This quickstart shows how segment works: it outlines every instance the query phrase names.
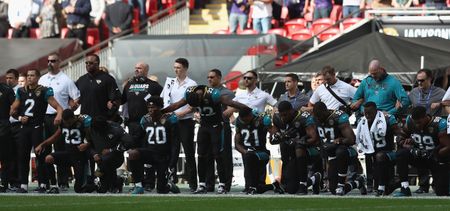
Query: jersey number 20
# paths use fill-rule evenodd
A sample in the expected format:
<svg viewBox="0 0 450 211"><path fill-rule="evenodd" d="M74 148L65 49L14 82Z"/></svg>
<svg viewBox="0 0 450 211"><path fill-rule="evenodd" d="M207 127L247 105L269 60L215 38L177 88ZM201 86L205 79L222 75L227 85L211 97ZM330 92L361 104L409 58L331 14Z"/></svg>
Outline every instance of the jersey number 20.
<svg viewBox="0 0 450 211"><path fill-rule="evenodd" d="M148 127L146 128L146 132L148 135L148 143L151 144L164 144L167 142L166 138L166 134L165 127L159 126L157 127Z"/></svg>

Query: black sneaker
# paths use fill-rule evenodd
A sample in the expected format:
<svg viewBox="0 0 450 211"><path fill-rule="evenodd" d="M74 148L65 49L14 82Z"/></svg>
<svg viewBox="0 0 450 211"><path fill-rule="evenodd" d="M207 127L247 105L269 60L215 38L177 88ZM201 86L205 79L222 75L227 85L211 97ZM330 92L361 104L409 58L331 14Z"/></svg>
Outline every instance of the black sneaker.
<svg viewBox="0 0 450 211"><path fill-rule="evenodd" d="M47 193L50 194L59 194L60 193L60 189L57 187L53 187L49 189Z"/></svg>
<svg viewBox="0 0 450 211"><path fill-rule="evenodd" d="M192 193L195 194L206 194L207 192L207 190L205 186L199 186L197 190L194 192Z"/></svg>
<svg viewBox="0 0 450 211"><path fill-rule="evenodd" d="M150 185L146 185L144 188L144 190L148 192L152 192L154 189L155 188Z"/></svg>
<svg viewBox="0 0 450 211"><path fill-rule="evenodd" d="M246 194L249 195L253 195L257 194L257 189L253 187L249 187L248 189L247 187L247 191Z"/></svg>
<svg viewBox="0 0 450 211"><path fill-rule="evenodd" d="M424 187L420 187L415 191L413 192L417 194L429 193L429 189L423 188Z"/></svg>
<svg viewBox="0 0 450 211"><path fill-rule="evenodd" d="M343 185L338 185L336 189L336 195L341 196L345 195L344 185L343 187Z"/></svg>
<svg viewBox="0 0 450 211"><path fill-rule="evenodd" d="M360 194L363 195L367 195L367 191L368 193L366 186L366 180L364 176L359 176L356 178L356 182L357 180L359 184L358 189L360 190Z"/></svg>
<svg viewBox="0 0 450 211"><path fill-rule="evenodd" d="M300 184L299 187L299 189L297 193L299 195L307 195L308 192L307 189L306 185L302 184Z"/></svg>
<svg viewBox="0 0 450 211"><path fill-rule="evenodd" d="M372 185L367 185L367 193L373 193L374 189Z"/></svg>
<svg viewBox="0 0 450 211"><path fill-rule="evenodd" d="M197 189L196 185L195 187L193 186L191 187L189 187L189 191L192 193L196 191Z"/></svg>
<svg viewBox="0 0 450 211"><path fill-rule="evenodd" d="M180 193L180 190L178 186L171 181L168 182L169 190L170 192L176 194Z"/></svg>
<svg viewBox="0 0 450 211"><path fill-rule="evenodd" d="M224 185L219 185L218 188L217 194L226 194L227 192L227 191Z"/></svg>
<svg viewBox="0 0 450 211"><path fill-rule="evenodd" d="M244 193L248 193L249 189L249 187L246 187L240 192Z"/></svg>
<svg viewBox="0 0 450 211"><path fill-rule="evenodd" d="M4 186L0 186L0 193L5 193L8 188Z"/></svg>
<svg viewBox="0 0 450 211"><path fill-rule="evenodd" d="M376 192L375 196L378 197L384 196L384 191L382 190L377 190L374 192Z"/></svg>
<svg viewBox="0 0 450 211"><path fill-rule="evenodd" d="M314 173L315 182L313 186L312 185L313 194L317 194L316 195L320 193L320 189L321 189L320 185L322 180L322 176L320 172L315 172L317 173Z"/></svg>
<svg viewBox="0 0 450 211"><path fill-rule="evenodd" d="M46 193L47 191L48 190L44 187L39 187L35 189L32 191L39 193Z"/></svg>
<svg viewBox="0 0 450 211"><path fill-rule="evenodd" d="M285 192L282 188L278 181L276 181L273 183L272 184L274 188L273 190L274 192L275 193L282 194L286 193Z"/></svg>
<svg viewBox="0 0 450 211"><path fill-rule="evenodd" d="M93 184L87 184L85 185L81 188L81 192L84 193L91 193L97 190L97 186Z"/></svg>
<svg viewBox="0 0 450 211"><path fill-rule="evenodd" d="M394 196L395 197L407 197L412 196L411 192L409 187L405 188L401 187L400 192L395 193Z"/></svg>
<svg viewBox="0 0 450 211"><path fill-rule="evenodd" d="M20 187L18 189L17 187L16 193L27 193L29 192L25 189Z"/></svg>
<svg viewBox="0 0 450 211"><path fill-rule="evenodd" d="M62 184L59 188L60 191L63 192L67 192L69 190L69 186L65 184L63 186Z"/></svg>

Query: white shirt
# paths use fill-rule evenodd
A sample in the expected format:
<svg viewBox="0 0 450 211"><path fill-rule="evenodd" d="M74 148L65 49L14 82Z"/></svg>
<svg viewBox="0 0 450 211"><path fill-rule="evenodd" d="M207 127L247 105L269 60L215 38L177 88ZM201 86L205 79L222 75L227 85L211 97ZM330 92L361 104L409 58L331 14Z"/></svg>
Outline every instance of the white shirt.
<svg viewBox="0 0 450 211"><path fill-rule="evenodd" d="M270 3L267 4L260 1L255 1L253 5L252 19L253 18L261 18L272 17L272 4Z"/></svg>
<svg viewBox="0 0 450 211"><path fill-rule="evenodd" d="M271 95L266 92L263 91L256 87L252 92L248 92L248 90L246 90L235 95L237 96L232 100L242 103L253 109L257 109L258 112L264 112L265 110L265 106L268 104L272 106L274 106L277 102Z"/></svg>
<svg viewBox="0 0 450 211"><path fill-rule="evenodd" d="M327 108L330 109L334 110L338 109L342 105L328 90L325 86L325 84L322 84L316 89L310 99L311 104L315 104L320 101L326 104ZM346 102L350 102L353 97L354 96L357 89L354 87L338 79L337 78L337 82L335 84L331 85L331 89L341 98Z"/></svg>
<svg viewBox="0 0 450 211"><path fill-rule="evenodd" d="M11 0L9 1L8 10L8 17L10 25L14 26L15 24L20 23L26 24L31 15L32 9L32 0Z"/></svg>
<svg viewBox="0 0 450 211"><path fill-rule="evenodd" d="M80 96L80 92L73 81L64 73L61 70L58 74L54 75L47 73L40 78L38 83L41 85L52 88L54 93L54 97L59 104L63 109L63 110L69 108L69 104L68 103L69 99L77 100ZM56 111L50 104L47 108L46 114L56 114Z"/></svg>
<svg viewBox="0 0 450 211"><path fill-rule="evenodd" d="M361 1L362 0L343 0L343 6L359 6Z"/></svg>
<svg viewBox="0 0 450 211"><path fill-rule="evenodd" d="M164 99L164 107L170 106L169 105L177 102L184 98L187 87L196 86L197 84L196 82L188 77L186 77L182 83L179 83L179 79L178 81L177 78L173 78L167 77L166 82L164 86L160 96ZM191 119L193 118L193 114L192 112L179 119ZM179 112L184 110L188 108L188 104L174 111Z"/></svg>
<svg viewBox="0 0 450 211"><path fill-rule="evenodd" d="M91 9L90 16L94 18L96 20L100 20L102 17L103 13L105 9L105 0L90 0L91 5Z"/></svg>

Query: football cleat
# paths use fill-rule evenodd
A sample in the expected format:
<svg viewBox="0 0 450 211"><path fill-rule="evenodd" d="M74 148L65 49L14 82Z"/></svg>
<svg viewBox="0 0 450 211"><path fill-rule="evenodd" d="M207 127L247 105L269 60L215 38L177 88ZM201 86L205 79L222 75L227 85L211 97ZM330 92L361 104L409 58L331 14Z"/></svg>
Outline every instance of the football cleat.
<svg viewBox="0 0 450 211"><path fill-rule="evenodd" d="M224 185L219 185L218 188L217 194L226 194L227 192L227 191Z"/></svg>
<svg viewBox="0 0 450 211"><path fill-rule="evenodd" d="M180 190L178 186L171 181L168 182L169 190L170 192L176 194L180 193Z"/></svg>
<svg viewBox="0 0 450 211"><path fill-rule="evenodd" d="M5 193L8 188L4 186L0 186L0 193Z"/></svg>
<svg viewBox="0 0 450 211"><path fill-rule="evenodd" d="M417 194L429 193L429 189L421 187L420 187L415 191L413 192Z"/></svg>
<svg viewBox="0 0 450 211"><path fill-rule="evenodd" d="M307 195L308 193L306 185L302 184L300 184L299 187L299 189L297 193L299 195Z"/></svg>
<svg viewBox="0 0 450 211"><path fill-rule="evenodd" d="M313 186L312 185L313 194L317 194L316 195L320 193L320 187L321 189L320 185L322 180L322 176L320 172L315 172L317 173L314 173L315 182Z"/></svg>
<svg viewBox="0 0 450 211"><path fill-rule="evenodd" d="M33 190L33 191L37 193L47 193L47 191L45 187L39 187Z"/></svg>
<svg viewBox="0 0 450 211"><path fill-rule="evenodd" d="M345 195L344 186L342 185L338 185L338 187L336 189L336 195L341 196Z"/></svg>
<svg viewBox="0 0 450 211"><path fill-rule="evenodd" d="M206 194L207 192L207 190L205 186L200 185L196 191L192 193L195 194Z"/></svg>
<svg viewBox="0 0 450 211"><path fill-rule="evenodd" d="M16 193L28 193L28 191L26 189L22 188L17 188Z"/></svg>
<svg viewBox="0 0 450 211"><path fill-rule="evenodd" d="M409 187L405 188L401 187L400 192L395 193L394 196L395 197L405 197L412 196L411 192Z"/></svg>
<svg viewBox="0 0 450 211"><path fill-rule="evenodd" d="M366 186L366 180L364 176L359 176L356 178L356 182L357 180L359 184L358 187L359 191L360 189L360 194L363 195L367 195L367 191L368 193Z"/></svg>
<svg viewBox="0 0 450 211"><path fill-rule="evenodd" d="M130 193L134 195L140 194L144 194L145 191L143 187L134 187L132 192Z"/></svg>
<svg viewBox="0 0 450 211"><path fill-rule="evenodd" d="M61 185L59 188L60 191L63 192L67 192L69 188L68 185Z"/></svg>
<svg viewBox="0 0 450 211"><path fill-rule="evenodd" d="M60 189L57 187L53 187L51 188L46 192L49 194L59 194L60 193Z"/></svg>
<svg viewBox="0 0 450 211"><path fill-rule="evenodd" d="M249 187L248 189L247 187L247 191L246 194L249 195L255 195L257 193L257 189L253 187Z"/></svg>
<svg viewBox="0 0 450 211"><path fill-rule="evenodd" d="M384 191L382 190L377 190L374 192L376 192L375 196L378 197L384 196Z"/></svg>
<svg viewBox="0 0 450 211"><path fill-rule="evenodd" d="M272 183L273 187L274 187L273 192L274 190L274 193L282 194L286 193L285 192L282 188L279 182L278 181L274 181L276 182Z"/></svg>

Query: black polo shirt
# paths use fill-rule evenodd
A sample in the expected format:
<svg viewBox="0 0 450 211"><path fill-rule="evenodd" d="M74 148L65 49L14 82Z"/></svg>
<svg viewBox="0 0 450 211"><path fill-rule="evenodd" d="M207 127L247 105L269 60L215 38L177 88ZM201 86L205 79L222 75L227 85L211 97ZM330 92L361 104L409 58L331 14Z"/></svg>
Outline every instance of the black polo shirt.
<svg viewBox="0 0 450 211"><path fill-rule="evenodd" d="M109 116L107 106L107 102L110 101L120 100L121 94L116 83L115 79L107 73L101 71L94 74L87 73L79 78L76 82L76 85L80 91L81 114L86 114L92 117L98 116L100 115L105 116Z"/></svg>
<svg viewBox="0 0 450 211"><path fill-rule="evenodd" d="M3 84L0 84L0 120L9 120L10 115L9 117L10 108L15 99L15 97L13 89L12 89L5 84L1 83Z"/></svg>

